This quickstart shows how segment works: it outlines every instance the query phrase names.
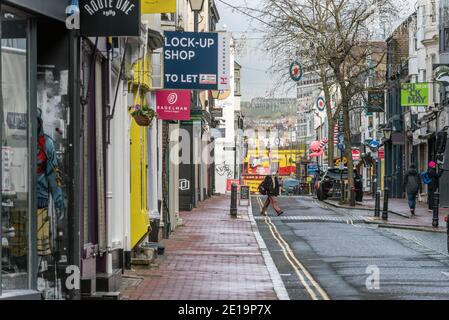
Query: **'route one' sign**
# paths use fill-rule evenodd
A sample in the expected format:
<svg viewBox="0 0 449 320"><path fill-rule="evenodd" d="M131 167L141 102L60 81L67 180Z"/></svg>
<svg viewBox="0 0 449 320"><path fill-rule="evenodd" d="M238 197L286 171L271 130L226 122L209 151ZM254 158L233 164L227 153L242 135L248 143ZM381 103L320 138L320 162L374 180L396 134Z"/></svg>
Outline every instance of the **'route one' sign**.
<svg viewBox="0 0 449 320"><path fill-rule="evenodd" d="M229 58L230 42L228 33L214 33L174 32L165 32L164 59L164 83L166 89L216 90L230 90L230 67Z"/></svg>
<svg viewBox="0 0 449 320"><path fill-rule="evenodd" d="M413 107L422 106L428 106L428 102L429 88L428 83L401 83L401 106L409 106Z"/></svg>

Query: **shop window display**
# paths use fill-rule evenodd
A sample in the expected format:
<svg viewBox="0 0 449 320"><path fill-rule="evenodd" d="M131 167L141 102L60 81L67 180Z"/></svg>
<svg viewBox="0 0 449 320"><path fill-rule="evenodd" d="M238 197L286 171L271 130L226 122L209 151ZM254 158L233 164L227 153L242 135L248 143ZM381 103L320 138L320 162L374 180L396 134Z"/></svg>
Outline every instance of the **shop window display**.
<svg viewBox="0 0 449 320"><path fill-rule="evenodd" d="M16 18L14 13L5 13L3 6L1 51L2 103L0 109L2 153L1 173L2 185L2 208L0 218L1 253L0 258L1 275L0 280L0 295L16 291L37 288L44 299L66 299L65 282L69 243L67 236L67 186L69 182L66 174L68 165L67 152L68 141L67 130L70 110L68 92L68 56L62 40L53 50L46 42L37 46L37 55L36 78L30 79L29 61L31 53L28 36L29 29L28 20ZM44 34L49 23L37 23L38 34ZM30 80L36 84L33 90L30 86ZM35 94L35 99L30 99L29 94Z"/></svg>
<svg viewBox="0 0 449 320"><path fill-rule="evenodd" d="M66 152L67 138L68 88L68 70L59 71L54 65L38 65L37 92L38 99L37 170L37 230L38 278L38 290L42 292L45 299L64 299L64 287L65 267L68 263L67 250L67 202L66 198L67 192L66 161L65 156Z"/></svg>
<svg viewBox="0 0 449 320"><path fill-rule="evenodd" d="M2 128L1 136L2 146L2 198L1 223L1 269L2 275L1 279L2 291L28 289L29 269L29 209L29 194L30 190L29 175L29 128L27 88L27 55L26 22L20 21L14 21L15 28L12 33L15 37L2 38L1 46L2 80L2 106L1 110ZM14 24L2 21L2 27L14 25ZM3 20L5 15L1 14Z"/></svg>

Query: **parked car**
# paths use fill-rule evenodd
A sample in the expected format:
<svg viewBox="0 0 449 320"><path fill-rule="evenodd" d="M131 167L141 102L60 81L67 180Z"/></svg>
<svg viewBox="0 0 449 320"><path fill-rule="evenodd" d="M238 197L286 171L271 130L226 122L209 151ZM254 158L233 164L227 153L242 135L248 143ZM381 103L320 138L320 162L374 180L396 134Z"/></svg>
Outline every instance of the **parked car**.
<svg viewBox="0 0 449 320"><path fill-rule="evenodd" d="M300 181L295 179L290 178L285 180L284 180L282 184L282 195L299 195L300 191Z"/></svg>
<svg viewBox="0 0 449 320"><path fill-rule="evenodd" d="M336 185L339 189L341 178L343 178L343 183L348 180L348 171L346 167L342 173L339 168L330 168L322 175L321 179L317 182L316 187L316 192L317 196L320 201L326 200L328 198L333 194L333 189ZM356 202L363 202L363 187L362 176L358 174L358 172L354 169L354 184L356 195Z"/></svg>

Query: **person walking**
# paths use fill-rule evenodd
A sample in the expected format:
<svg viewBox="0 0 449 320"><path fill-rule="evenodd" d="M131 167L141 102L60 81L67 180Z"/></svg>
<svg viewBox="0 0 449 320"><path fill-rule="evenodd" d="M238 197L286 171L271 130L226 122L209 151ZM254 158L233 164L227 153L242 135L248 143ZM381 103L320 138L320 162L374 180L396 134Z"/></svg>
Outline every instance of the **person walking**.
<svg viewBox="0 0 449 320"><path fill-rule="evenodd" d="M437 171L437 166L436 162L432 161L430 161L428 166L427 175L429 179L428 190L428 201L429 211L433 211L434 201L434 194L438 191L439 187L439 180L442 175L443 175L444 171L442 170Z"/></svg>
<svg viewBox="0 0 449 320"><path fill-rule="evenodd" d="M264 180L259 186L259 190L262 195L267 195L267 198L261 211L261 215L266 215L266 212L270 204L271 204L278 217L284 213L279 206L277 198L280 192L280 186L278 177L274 174L271 175L267 175Z"/></svg>
<svg viewBox="0 0 449 320"><path fill-rule="evenodd" d="M404 189L406 190L408 202L409 207L412 215L415 215L416 205L416 201L417 195L420 189L421 180L416 165L412 164L411 164L409 169L406 174L404 178Z"/></svg>

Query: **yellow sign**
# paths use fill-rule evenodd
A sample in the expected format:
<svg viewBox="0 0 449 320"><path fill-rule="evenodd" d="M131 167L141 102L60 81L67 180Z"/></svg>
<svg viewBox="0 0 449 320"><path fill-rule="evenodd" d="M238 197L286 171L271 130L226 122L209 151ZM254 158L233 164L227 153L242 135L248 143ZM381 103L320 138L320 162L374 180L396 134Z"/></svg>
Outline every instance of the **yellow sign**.
<svg viewBox="0 0 449 320"><path fill-rule="evenodd" d="M347 165L348 162L346 157L343 157L343 164L346 165ZM341 161L342 160L338 159L335 161L336 166L339 166Z"/></svg>
<svg viewBox="0 0 449 320"><path fill-rule="evenodd" d="M244 185L250 187L250 192L253 193L258 193L259 190L258 189L259 186L263 180L263 178L259 180L244 180Z"/></svg>
<svg viewBox="0 0 449 320"><path fill-rule="evenodd" d="M176 13L176 0L141 0L141 13L143 14L172 13Z"/></svg>

